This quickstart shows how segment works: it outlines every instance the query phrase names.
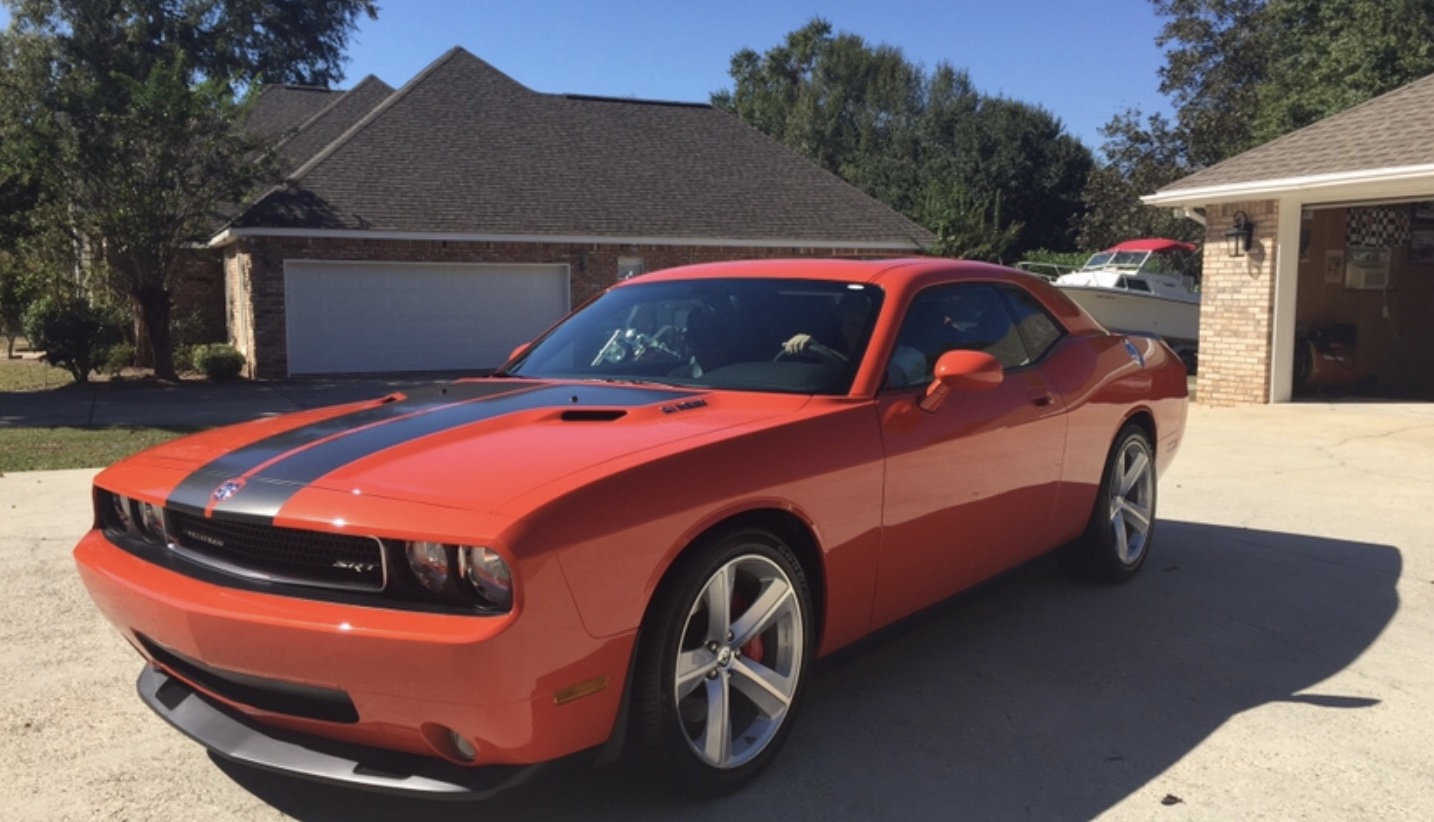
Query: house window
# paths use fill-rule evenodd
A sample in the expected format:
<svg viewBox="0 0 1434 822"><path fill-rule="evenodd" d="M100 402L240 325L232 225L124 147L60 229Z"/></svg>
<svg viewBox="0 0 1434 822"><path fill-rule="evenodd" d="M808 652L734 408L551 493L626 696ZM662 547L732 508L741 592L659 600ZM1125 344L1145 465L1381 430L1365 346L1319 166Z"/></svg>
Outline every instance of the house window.
<svg viewBox="0 0 1434 822"><path fill-rule="evenodd" d="M642 274L646 271L643 259L639 257L619 257L618 264L617 280L626 280Z"/></svg>

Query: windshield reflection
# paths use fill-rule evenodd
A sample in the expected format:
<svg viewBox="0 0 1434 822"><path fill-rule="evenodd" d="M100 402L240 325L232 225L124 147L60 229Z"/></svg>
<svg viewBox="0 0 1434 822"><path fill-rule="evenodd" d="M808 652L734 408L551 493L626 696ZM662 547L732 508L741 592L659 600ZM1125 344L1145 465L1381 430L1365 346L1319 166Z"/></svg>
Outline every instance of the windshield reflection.
<svg viewBox="0 0 1434 822"><path fill-rule="evenodd" d="M863 284L825 281L732 278L726 279L633 282L604 293L531 347L502 373L520 377L645 382L725 389L816 394L847 394L867 346L883 296L880 289Z"/></svg>

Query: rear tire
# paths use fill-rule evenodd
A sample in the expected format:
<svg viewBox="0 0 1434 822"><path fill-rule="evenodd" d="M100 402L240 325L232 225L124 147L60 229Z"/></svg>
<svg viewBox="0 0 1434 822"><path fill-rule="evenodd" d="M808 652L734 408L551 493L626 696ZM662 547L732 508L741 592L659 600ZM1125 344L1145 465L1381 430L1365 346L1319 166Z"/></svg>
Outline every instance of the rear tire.
<svg viewBox="0 0 1434 822"><path fill-rule="evenodd" d="M1156 511L1156 473L1153 448L1143 428L1128 423L1118 434L1108 457L1094 507L1084 535L1061 554L1062 567L1077 577L1095 582L1116 583L1127 581L1139 571L1149 553L1154 532Z"/></svg>
<svg viewBox="0 0 1434 822"><path fill-rule="evenodd" d="M772 761L791 730L812 652L811 595L800 563L781 539L761 529L738 529L707 540L679 561L663 584L644 625L634 681L633 720L634 756L665 787L684 794L709 796L731 792L757 776Z"/></svg>

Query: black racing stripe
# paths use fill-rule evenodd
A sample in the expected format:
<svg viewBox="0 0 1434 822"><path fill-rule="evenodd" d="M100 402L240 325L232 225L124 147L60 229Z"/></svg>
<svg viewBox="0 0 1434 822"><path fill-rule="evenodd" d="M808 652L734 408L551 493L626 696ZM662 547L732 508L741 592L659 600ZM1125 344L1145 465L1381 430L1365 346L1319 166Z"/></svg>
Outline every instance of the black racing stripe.
<svg viewBox="0 0 1434 822"><path fill-rule="evenodd" d="M295 493L332 471L398 445L430 435L509 414L545 408L600 407L628 407L669 402L689 396L692 392L603 385L558 385L503 392L473 402L440 405L409 416L369 420L372 425L299 450L257 473L239 492L215 505L214 512L229 518L270 521ZM204 478L206 493L212 493L221 481L212 474Z"/></svg>
<svg viewBox="0 0 1434 822"><path fill-rule="evenodd" d="M167 505L194 515L203 516L210 502L210 496L221 483L245 475L261 465L314 442L365 426L454 404L501 394L533 389L523 384L472 382L425 388L407 392L404 398L296 428L262 439L223 455L201 467L184 479L170 495Z"/></svg>

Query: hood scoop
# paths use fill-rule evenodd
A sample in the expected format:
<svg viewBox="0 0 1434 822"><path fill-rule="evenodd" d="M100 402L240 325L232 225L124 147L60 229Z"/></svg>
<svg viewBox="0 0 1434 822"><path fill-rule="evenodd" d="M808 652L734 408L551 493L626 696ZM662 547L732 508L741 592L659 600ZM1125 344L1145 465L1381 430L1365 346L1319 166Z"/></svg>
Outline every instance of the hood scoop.
<svg viewBox="0 0 1434 822"><path fill-rule="evenodd" d="M569 409L561 412L561 420L567 422L611 422L625 417L628 411L621 409Z"/></svg>

